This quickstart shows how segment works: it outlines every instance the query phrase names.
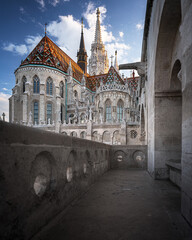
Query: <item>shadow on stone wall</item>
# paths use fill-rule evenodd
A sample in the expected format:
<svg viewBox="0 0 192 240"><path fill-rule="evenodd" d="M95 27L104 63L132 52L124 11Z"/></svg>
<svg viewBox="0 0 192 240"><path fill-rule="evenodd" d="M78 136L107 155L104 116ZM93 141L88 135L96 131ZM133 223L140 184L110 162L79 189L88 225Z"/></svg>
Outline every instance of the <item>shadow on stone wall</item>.
<svg viewBox="0 0 192 240"><path fill-rule="evenodd" d="M0 235L0 239L12 239L16 240L29 239L33 236L53 218L63 210L72 201L86 192L91 184L100 176L108 170L111 166L116 168L116 160L121 153L123 160L123 164L118 163L120 168L137 167L146 168L146 146L140 146L124 146L112 146L97 142L71 137L31 128L8 123L4 122L0 122L0 214L1 220Z"/></svg>

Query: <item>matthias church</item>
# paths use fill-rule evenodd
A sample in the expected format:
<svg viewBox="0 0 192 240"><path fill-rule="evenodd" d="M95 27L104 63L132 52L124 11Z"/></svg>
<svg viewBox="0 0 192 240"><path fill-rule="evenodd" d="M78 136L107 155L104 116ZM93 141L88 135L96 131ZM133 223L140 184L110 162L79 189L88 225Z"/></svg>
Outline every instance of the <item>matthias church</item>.
<svg viewBox="0 0 192 240"><path fill-rule="evenodd" d="M143 107L140 103L139 93L140 89L140 77L135 77L134 71L131 77L127 78L120 74L117 59L117 50L115 53L115 60L111 62L110 67L106 49L102 41L102 37L100 25L100 12L97 8L97 16L95 33L95 37L91 47L91 56L88 58L84 41L83 24L83 20L81 26L81 33L79 50L77 53L77 63L73 60L54 43L46 34L34 49L15 71L16 83L9 103L10 105L9 109L10 122L29 126L75 137L81 138L117 145L145 145L144 116L144 112Z"/></svg>

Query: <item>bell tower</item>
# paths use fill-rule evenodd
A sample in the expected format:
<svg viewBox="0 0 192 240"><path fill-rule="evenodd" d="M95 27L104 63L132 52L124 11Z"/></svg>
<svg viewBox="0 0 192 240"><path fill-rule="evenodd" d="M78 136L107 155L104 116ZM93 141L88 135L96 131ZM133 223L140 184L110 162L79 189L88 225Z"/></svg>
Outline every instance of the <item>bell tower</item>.
<svg viewBox="0 0 192 240"><path fill-rule="evenodd" d="M82 17L81 26L81 35L80 44L79 51L77 53L77 63L84 72L86 75L87 71L87 53L85 49L84 39L83 28L83 19Z"/></svg>

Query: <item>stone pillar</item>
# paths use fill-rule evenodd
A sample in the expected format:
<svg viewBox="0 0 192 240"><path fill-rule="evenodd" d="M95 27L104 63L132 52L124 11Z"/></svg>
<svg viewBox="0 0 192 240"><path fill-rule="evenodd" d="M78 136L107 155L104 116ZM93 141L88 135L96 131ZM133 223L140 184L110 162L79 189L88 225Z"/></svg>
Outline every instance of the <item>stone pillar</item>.
<svg viewBox="0 0 192 240"><path fill-rule="evenodd" d="M23 98L23 114L22 118L24 118L22 120L24 121L22 122L26 124L27 122L27 113L28 99L27 93L24 93Z"/></svg>
<svg viewBox="0 0 192 240"><path fill-rule="evenodd" d="M88 121L87 124L87 135L86 139L91 140L92 134L92 121Z"/></svg>
<svg viewBox="0 0 192 240"><path fill-rule="evenodd" d="M114 118L114 121L118 120L117 119L117 107L116 106L112 106L112 122Z"/></svg>
<svg viewBox="0 0 192 240"><path fill-rule="evenodd" d="M45 96L45 92L44 88L45 90L45 86L44 84L40 84L40 95L39 110L39 121L40 123L45 121L45 101L44 94Z"/></svg>
<svg viewBox="0 0 192 240"><path fill-rule="evenodd" d="M121 145L126 145L126 134L127 136L126 130L127 132L126 122L124 121L123 120L121 124L120 135L121 141Z"/></svg>
<svg viewBox="0 0 192 240"><path fill-rule="evenodd" d="M60 120L61 116L61 98L59 92L59 87L56 87L56 107L55 122L55 130L56 132L60 132L61 118Z"/></svg>
<svg viewBox="0 0 192 240"><path fill-rule="evenodd" d="M14 115L15 102L15 98L13 94L12 97L12 117L11 121L13 124L15 116Z"/></svg>

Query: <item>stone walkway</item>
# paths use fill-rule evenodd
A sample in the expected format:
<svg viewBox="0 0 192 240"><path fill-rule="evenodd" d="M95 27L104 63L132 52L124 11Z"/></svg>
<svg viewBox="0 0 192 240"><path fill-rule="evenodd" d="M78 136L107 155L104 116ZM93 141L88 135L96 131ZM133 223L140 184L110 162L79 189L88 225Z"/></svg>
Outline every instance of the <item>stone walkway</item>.
<svg viewBox="0 0 192 240"><path fill-rule="evenodd" d="M44 240L177 240L192 239L192 233L191 229L180 214L180 193L179 189L167 181L155 181L149 176L147 172L139 170L114 170L106 173L94 184L86 194L76 201L66 210L57 217L33 239Z"/></svg>

